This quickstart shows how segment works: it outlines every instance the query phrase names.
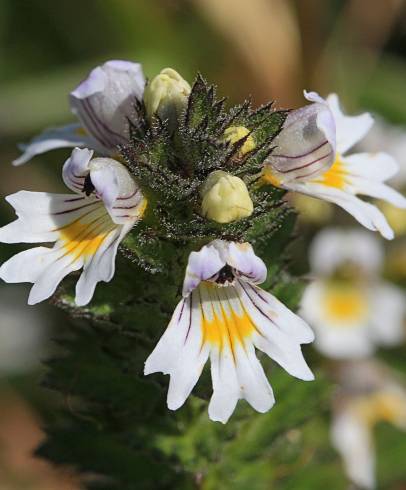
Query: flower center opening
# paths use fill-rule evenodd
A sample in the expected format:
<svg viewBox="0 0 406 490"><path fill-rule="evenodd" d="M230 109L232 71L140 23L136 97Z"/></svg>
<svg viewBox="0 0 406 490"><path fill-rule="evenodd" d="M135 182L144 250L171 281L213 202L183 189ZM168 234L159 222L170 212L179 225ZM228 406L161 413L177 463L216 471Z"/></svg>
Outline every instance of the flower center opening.
<svg viewBox="0 0 406 490"><path fill-rule="evenodd" d="M90 174L89 174L85 176L83 188L82 191L87 195L85 196L89 196L95 191L95 187L93 184L91 180Z"/></svg>
<svg viewBox="0 0 406 490"><path fill-rule="evenodd" d="M216 284L217 284L221 286L226 286L230 285L234 282L235 276L232 267L227 264L219 271L216 278L215 279Z"/></svg>
<svg viewBox="0 0 406 490"><path fill-rule="evenodd" d="M340 327L350 327L353 325L357 325L364 320L368 312L368 300L366 292L362 288L350 285L329 285L326 289L324 296L324 311L328 321L333 324Z"/></svg>

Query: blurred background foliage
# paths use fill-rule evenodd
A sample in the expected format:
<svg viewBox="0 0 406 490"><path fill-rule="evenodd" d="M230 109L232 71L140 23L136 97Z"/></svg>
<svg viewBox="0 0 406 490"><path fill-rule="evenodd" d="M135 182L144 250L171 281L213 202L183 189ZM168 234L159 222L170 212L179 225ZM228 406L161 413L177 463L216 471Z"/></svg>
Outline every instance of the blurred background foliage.
<svg viewBox="0 0 406 490"><path fill-rule="evenodd" d="M45 127L59 125L73 120L68 108L67 95L94 66L112 58L140 61L149 78L166 66L172 66L191 82L197 71L219 86L220 95L228 95L233 103L252 95L255 106L274 98L278 107L288 108L303 105L302 88L319 91L323 95L335 91L339 93L347 109L353 111L366 109L377 112L392 123L406 125L406 6L403 0L85 0L0 0L0 194L4 196L20 189L57 191L63 188L58 174L67 152L54 151L23 167L13 168L10 163L17 155L16 143L27 140ZM48 341L56 330L69 329L69 323L65 316L50 306L31 308L25 306L25 286L1 286L0 293L2 337L15 335L14 342L1 342L0 357L11 361L0 363L0 487L6 490L76 488L73 477L29 456L42 438L38 413L53 409L52 394L36 388L42 369L39 361L51 353L53 348ZM303 417L310 417L311 407L304 408L306 397L300 390L314 392L314 402L317 407L318 388L290 381L299 391L296 406L283 403L284 377L279 380L280 402L270 414L258 417L258 426L237 444L229 443L225 452L207 440L208 447L201 448L213 466L205 488L229 489L265 488L255 486L255 475L271 473L275 487L286 489L347 488L335 451L328 449L328 415L325 409L300 432L293 428L278 439L273 421L279 414L304 409ZM384 426L378 433L379 455L391 448L392 459L382 457L379 467L383 489L406 489L406 476L400 455L405 454L403 436ZM206 420L196 421L197 427L182 438L161 440L162 449L169 452L176 446L185 466L199 458L193 438L224 430ZM381 356L397 368L405 371L404 348ZM303 227L296 251L303 251L319 224ZM11 209L1 200L0 217L4 223L12 217ZM295 261L297 272L307 272L306 261ZM0 248L0 258L12 255L11 247ZM26 339L28 329L36 332L28 346ZM13 361L21 357L32 360L22 365ZM302 469L296 478L292 461ZM235 468L235 453L244 468ZM269 438L275 438L271 450L267 449ZM221 454L225 464L217 465ZM301 451L305 438L307 450ZM233 487L228 483L234 474Z"/></svg>

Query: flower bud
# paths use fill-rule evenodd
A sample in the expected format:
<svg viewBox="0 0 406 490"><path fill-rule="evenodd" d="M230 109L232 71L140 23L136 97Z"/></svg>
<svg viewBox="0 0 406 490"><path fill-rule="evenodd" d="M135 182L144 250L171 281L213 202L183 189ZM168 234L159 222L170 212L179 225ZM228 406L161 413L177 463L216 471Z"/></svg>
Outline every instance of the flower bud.
<svg viewBox="0 0 406 490"><path fill-rule="evenodd" d="M221 223L227 223L247 217L251 215L253 211L253 204L246 186L242 179L231 175L223 171L218 170L211 173L206 180L201 190L202 200L202 214L209 219Z"/></svg>
<svg viewBox="0 0 406 490"><path fill-rule="evenodd" d="M171 122L176 121L181 111L187 106L187 102L191 89L189 83L181 77L179 73L170 68L165 68L147 85L144 94L144 101L148 118L150 121L155 113L163 120L167 119Z"/></svg>
<svg viewBox="0 0 406 490"><path fill-rule="evenodd" d="M244 138L247 137L244 143L241 147L238 152L238 156L242 157L247 153L253 150L256 146L254 138L249 134L250 130L243 126L231 126L224 131L224 140L232 145Z"/></svg>

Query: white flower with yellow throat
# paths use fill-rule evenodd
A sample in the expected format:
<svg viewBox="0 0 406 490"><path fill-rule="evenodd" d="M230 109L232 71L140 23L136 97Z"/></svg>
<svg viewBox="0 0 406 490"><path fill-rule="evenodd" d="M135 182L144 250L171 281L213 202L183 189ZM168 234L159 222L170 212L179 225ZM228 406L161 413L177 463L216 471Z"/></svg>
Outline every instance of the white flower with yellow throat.
<svg viewBox="0 0 406 490"><path fill-rule="evenodd" d="M63 168L63 180L72 193L66 194L20 191L5 198L16 210L18 219L0 229L0 243L40 243L55 242L53 248L40 246L18 253L0 266L0 278L9 283L29 282L33 283L28 302L34 304L43 301L52 295L63 278L71 272L84 269L76 285L76 305L86 305L91 299L98 281L109 282L113 277L118 246L137 221L141 219L147 204L139 188L124 165L110 158L92 158L93 150L75 148Z"/></svg>
<svg viewBox="0 0 406 490"><path fill-rule="evenodd" d="M384 256L381 244L372 234L361 230L327 229L317 235L310 248L310 263L313 280L306 288L301 302L301 314L313 327L316 335L315 346L324 354L332 358L350 359L367 356L373 353L377 346L382 345L390 346L398 344L404 339L406 306L405 295L400 289L382 280L379 275Z"/></svg>
<svg viewBox="0 0 406 490"><path fill-rule="evenodd" d="M310 380L314 378L303 357L300 344L312 342L314 334L308 325L273 296L257 285L265 281L267 273L265 264L254 252L250 244L214 240L200 250L190 254L183 284L183 297L177 306L166 331L145 363L145 374L160 372L170 375L167 403L170 409L175 410L183 405L197 382L205 364L210 356L213 392L208 409L210 419L226 423L233 412L239 399L245 399L256 411L265 412L272 407L275 401L272 389L255 354L255 348L264 352L279 364L291 375L304 380Z"/></svg>
<svg viewBox="0 0 406 490"><path fill-rule="evenodd" d="M367 113L352 117L342 114L337 95L333 94L324 99L314 92L305 92L305 96L312 104L290 112L280 133L275 139L276 148L266 160L262 177L263 181L293 192L298 192L336 204L352 215L356 220L369 230L377 231L387 239L392 239L394 234L383 213L374 205L359 198L358 194L382 200L402 209L406 208L406 198L384 182L399 172L399 164L388 154L383 152L347 154L348 150L361 140L370 129L373 123L372 117Z"/></svg>

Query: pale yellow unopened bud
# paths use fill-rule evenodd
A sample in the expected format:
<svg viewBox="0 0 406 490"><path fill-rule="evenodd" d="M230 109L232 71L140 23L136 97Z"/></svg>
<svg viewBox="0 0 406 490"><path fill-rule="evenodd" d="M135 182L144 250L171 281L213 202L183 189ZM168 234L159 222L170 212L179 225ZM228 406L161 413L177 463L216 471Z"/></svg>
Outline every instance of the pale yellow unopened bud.
<svg viewBox="0 0 406 490"><path fill-rule="evenodd" d="M180 74L171 68L165 68L146 86L144 94L144 101L148 118L150 121L155 113L163 120L168 119L171 121L176 119L181 111L186 108L189 94L190 94L191 88L188 82L182 78Z"/></svg>
<svg viewBox="0 0 406 490"><path fill-rule="evenodd" d="M239 150L238 153L239 156L243 156L247 153L253 150L256 146L254 138L249 134L250 130L243 126L231 126L224 131L224 140L230 144L234 144L247 136L247 139Z"/></svg>
<svg viewBox="0 0 406 490"><path fill-rule="evenodd" d="M247 217L251 215L253 211L253 204L246 186L243 180L238 177L229 174L223 171L218 170L211 173L208 177L201 190L202 200L202 214L209 219L221 223L227 223Z"/></svg>

